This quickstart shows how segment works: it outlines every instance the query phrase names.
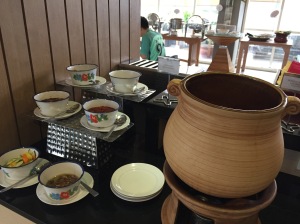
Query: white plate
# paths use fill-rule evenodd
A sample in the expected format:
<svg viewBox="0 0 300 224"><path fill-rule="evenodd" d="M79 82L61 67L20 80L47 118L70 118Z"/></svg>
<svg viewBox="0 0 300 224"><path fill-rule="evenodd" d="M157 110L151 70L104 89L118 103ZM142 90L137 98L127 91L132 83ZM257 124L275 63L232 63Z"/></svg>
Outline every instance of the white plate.
<svg viewBox="0 0 300 224"><path fill-rule="evenodd" d="M124 196L120 194L116 191L112 185L111 183L110 185L111 191L118 197L121 199L132 202L142 202L150 200L154 198L160 194L161 190L156 193L155 194L148 197L139 198L127 197Z"/></svg>
<svg viewBox="0 0 300 224"><path fill-rule="evenodd" d="M47 196L43 187L41 184L38 184L36 191L37 197L43 202L50 205L55 205L57 206L70 204L78 201L82 199L87 195L89 194L87 190L82 186L80 184L79 191L78 193L71 198L70 199L62 200L57 200L51 199ZM88 186L93 187L94 183L94 179L93 178L88 172L84 172L84 174L82 178L82 181L88 185Z"/></svg>
<svg viewBox="0 0 300 224"><path fill-rule="evenodd" d="M104 77L96 76L96 81L98 81L100 82L96 84L92 84L92 83L89 85L79 85L73 84L72 80L71 79L71 78L65 80L66 84L71 85L69 86L80 87L87 88L87 87L89 88L94 86L98 86L102 85L106 83L106 79Z"/></svg>
<svg viewBox="0 0 300 224"><path fill-rule="evenodd" d="M0 185L3 187L7 187L17 182L18 181L8 179L5 174L1 171L0 174ZM14 189L20 188L24 188L30 186L31 186L38 183L38 176L36 176L30 179L26 182L20 185L13 188ZM43 159L42 160L40 164L41 165L45 164L45 163L49 162L48 160L41 158L39 159Z"/></svg>
<svg viewBox="0 0 300 224"><path fill-rule="evenodd" d="M129 197L133 197L137 198L142 197L152 196L161 190L164 184L165 180L164 175L161 170L154 166L149 164L143 163L132 163L123 166L116 170L112 176L111 181L113 187L115 191L122 195Z"/></svg>
<svg viewBox="0 0 300 224"><path fill-rule="evenodd" d="M143 87L146 88L142 91L137 93L124 93L116 92L113 87L112 84L113 83L108 83L110 84L107 84L106 88L108 92L118 95L129 96L135 96L139 94L142 94L148 90L148 87L144 84L140 83L137 83L137 87L136 88L138 89Z"/></svg>
<svg viewBox="0 0 300 224"><path fill-rule="evenodd" d="M80 120L81 125L86 128L93 131L104 132L109 132L112 126L107 127L103 128L99 128L92 126L89 124L88 125L88 121L85 114ZM120 126L116 127L114 131L122 130L123 129L127 127L130 123L130 118L125 114L121 112L119 112L118 111L117 116L122 115L122 114L126 116L127 119L126 120L124 124Z"/></svg>
<svg viewBox="0 0 300 224"><path fill-rule="evenodd" d="M73 101L69 101L68 104L68 106L72 106L76 104L79 104L79 108L75 111L72 113L62 114L62 115L55 118L56 119L62 119L70 117L75 114L79 112L80 112L81 108L82 110L82 105L80 103ZM34 112L35 116L39 117L40 118L46 119L50 117L41 114L40 108L36 107L38 108L35 108Z"/></svg>

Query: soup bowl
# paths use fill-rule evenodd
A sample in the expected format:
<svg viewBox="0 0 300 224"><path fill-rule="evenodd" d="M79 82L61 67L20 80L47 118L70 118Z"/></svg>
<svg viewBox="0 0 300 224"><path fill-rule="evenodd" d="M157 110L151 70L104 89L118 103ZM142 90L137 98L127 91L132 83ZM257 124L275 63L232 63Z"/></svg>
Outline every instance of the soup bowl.
<svg viewBox="0 0 300 224"><path fill-rule="evenodd" d="M40 173L38 178L39 182L43 187L48 197L54 200L63 200L68 199L74 197L79 190L80 179L81 180L84 173L84 169L80 164L73 162L59 162L50 166L45 169Z"/></svg>
<svg viewBox="0 0 300 224"><path fill-rule="evenodd" d="M119 107L119 104L116 102L111 100L101 99L94 99L83 104L83 106L87 120L89 125L100 128L107 127L108 127L114 124Z"/></svg>
<svg viewBox="0 0 300 224"><path fill-rule="evenodd" d="M34 148L30 148L26 147L27 148L18 148L5 153L0 158L0 164L2 172L4 173L6 178L13 180L20 180L24 178L29 175L31 170L36 166L39 156L39 152L38 150Z"/></svg>
<svg viewBox="0 0 300 224"><path fill-rule="evenodd" d="M135 90L138 82L141 75L141 73L135 71L127 70L117 70L109 73L110 78L114 89L116 92L123 93L133 93Z"/></svg>
<svg viewBox="0 0 300 224"><path fill-rule="evenodd" d="M97 65L91 64L80 64L76 65L72 65L67 67L67 70L69 73L73 84L78 85L89 85L93 84L96 80L96 75L98 67Z"/></svg>
<svg viewBox="0 0 300 224"><path fill-rule="evenodd" d="M51 117L65 111L67 107L69 100L70 95L68 92L64 91L46 91L35 95L34 98L35 101L40 110L42 115Z"/></svg>

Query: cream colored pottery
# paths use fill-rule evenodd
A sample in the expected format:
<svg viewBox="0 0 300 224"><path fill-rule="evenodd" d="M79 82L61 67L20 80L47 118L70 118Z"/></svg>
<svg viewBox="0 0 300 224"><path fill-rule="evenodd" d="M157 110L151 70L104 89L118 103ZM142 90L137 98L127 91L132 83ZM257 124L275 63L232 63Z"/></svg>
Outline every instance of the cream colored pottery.
<svg viewBox="0 0 300 224"><path fill-rule="evenodd" d="M175 79L171 80L167 87L170 94L178 97L178 104L168 120L164 134L164 148L166 159L172 169L179 178L191 187L199 191L213 196L227 198L238 198L252 195L261 191L269 186L277 175L281 167L283 159L284 147L281 125L281 118L287 114L296 114L300 112L300 100L295 97L287 97L281 89L265 81L247 76L230 73L225 74L209 72L189 76L182 80Z"/></svg>

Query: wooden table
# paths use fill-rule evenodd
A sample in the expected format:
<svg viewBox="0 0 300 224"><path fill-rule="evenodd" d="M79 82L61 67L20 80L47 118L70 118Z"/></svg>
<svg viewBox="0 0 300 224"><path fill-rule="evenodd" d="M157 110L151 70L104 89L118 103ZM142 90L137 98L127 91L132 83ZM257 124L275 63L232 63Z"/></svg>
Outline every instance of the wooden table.
<svg viewBox="0 0 300 224"><path fill-rule="evenodd" d="M292 40L288 40L288 42L286 43L277 43L272 39L268 41L251 41L247 38L245 38L240 41L240 45L238 58L236 70L236 73L239 73L241 69L242 73L245 69L249 45L272 46L270 47L281 47L284 51L284 56L281 69L282 68L286 65L290 51L290 49L293 43ZM242 62L242 67L241 65ZM242 61L243 59L243 63Z"/></svg>
<svg viewBox="0 0 300 224"><path fill-rule="evenodd" d="M186 59L179 59L182 61L188 62L188 66L195 64L197 67L199 63L199 58L201 42L203 41L203 39L199 37L189 37L179 36L175 35L163 34L163 39L168 40L184 41L185 42L189 45L188 57L187 61Z"/></svg>
<svg viewBox="0 0 300 224"><path fill-rule="evenodd" d="M213 44L219 45L218 49L214 57L213 58L211 63L207 71L213 71L230 72L234 72L234 67L232 63L230 55L227 47L231 44L233 44L236 40L240 38L239 36L225 36L217 35L206 35L206 37L210 39L215 43Z"/></svg>

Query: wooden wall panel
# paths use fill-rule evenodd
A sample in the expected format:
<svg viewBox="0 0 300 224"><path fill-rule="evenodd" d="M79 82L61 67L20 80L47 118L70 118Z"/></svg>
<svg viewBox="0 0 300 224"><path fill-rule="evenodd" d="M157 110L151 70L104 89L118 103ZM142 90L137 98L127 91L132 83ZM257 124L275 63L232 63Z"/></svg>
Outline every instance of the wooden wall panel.
<svg viewBox="0 0 300 224"><path fill-rule="evenodd" d="M11 101L11 97L8 79L8 74L6 73L3 48L1 38L2 40L1 27L0 29L0 81L1 79L0 86L0 103L1 101L0 118L1 122L0 129L0 138L1 140L0 155L10 149L17 148L20 144L19 138L17 130L17 126L15 121L15 117L13 105Z"/></svg>
<svg viewBox="0 0 300 224"><path fill-rule="evenodd" d="M86 61L85 53L85 49L83 25L82 9L81 0L66 0L67 16L67 20L69 37L70 57L71 57L70 61L71 65L85 63Z"/></svg>
<svg viewBox="0 0 300 224"><path fill-rule="evenodd" d="M35 85L35 89L37 93L44 91L50 90L54 90L54 76L52 68L51 55L50 45L48 33L48 28L47 24L46 11L44 1L28 0L24 0L24 7L28 37L30 51L32 63L33 73ZM39 29L36 28L39 27Z"/></svg>
<svg viewBox="0 0 300 224"><path fill-rule="evenodd" d="M68 28L69 40L70 61L70 65L86 63L85 48L84 36L83 29L84 29L83 24L82 7L81 0L66 0L67 23ZM74 100L80 103L81 99L81 90L77 88L75 88L74 90L73 88Z"/></svg>
<svg viewBox="0 0 300 224"><path fill-rule="evenodd" d="M130 33L130 44L129 42L130 50L130 60L133 61L138 60L140 57L140 52L139 54L140 48L140 15L141 5L140 0L130 0Z"/></svg>
<svg viewBox="0 0 300 224"><path fill-rule="evenodd" d="M47 11L48 15L48 22L49 26L50 40L52 52L52 56L55 78L56 82L64 80L69 77L66 71L66 67L71 64L70 63L69 46L68 42L67 31L66 12L65 7L64 0L46 0Z"/></svg>
<svg viewBox="0 0 300 224"><path fill-rule="evenodd" d="M73 87L56 85L56 83L69 78L66 68L69 64L88 63L99 64L99 74L109 80L108 72L116 68L120 62L139 57L140 5L140 0L0 0L0 103L1 107L0 114L0 153L13 148L33 144L45 136L46 125L28 118L28 114L32 116L36 105L32 97L38 92L55 89L62 89L70 92L73 100L74 92L76 101L80 101L81 91Z"/></svg>
<svg viewBox="0 0 300 224"><path fill-rule="evenodd" d="M82 0L83 10L84 31L85 40L86 52L86 63L97 64L97 66L99 62L98 57L98 45L97 30L97 26L96 7L95 0L84 0L83 2Z"/></svg>
<svg viewBox="0 0 300 224"><path fill-rule="evenodd" d="M34 94L34 86L30 58L25 26L21 1L17 0L2 0L0 9L1 19L1 26L3 45L3 49L5 53L6 60L10 84L10 88L12 93L12 103L14 104L15 114L15 119L20 138L20 144L25 146L33 142L38 141L41 137L39 129L39 126L26 116L34 108L35 104L32 98ZM9 140L13 141L16 139L11 139Z"/></svg>
<svg viewBox="0 0 300 224"><path fill-rule="evenodd" d="M97 16L98 30L98 37L99 49L98 47L99 55L99 66L100 76L107 78L105 79L109 79L108 74L111 69L110 60L111 56L110 51L110 43L109 45L110 37L110 26L108 26L109 22L109 5L107 0L97 0L97 12L98 18Z"/></svg>
<svg viewBox="0 0 300 224"><path fill-rule="evenodd" d="M109 0L109 15L110 21L109 19L110 29L110 38L111 58L111 69L114 70L116 69L118 64L120 64L120 10L120 4L119 0Z"/></svg>
<svg viewBox="0 0 300 224"><path fill-rule="evenodd" d="M129 55L129 39L130 19L129 4L129 0L121 0L120 3L120 8L124 10L121 10L120 13L120 42L121 50L120 55L121 53L120 58L121 62L125 62L128 61Z"/></svg>

